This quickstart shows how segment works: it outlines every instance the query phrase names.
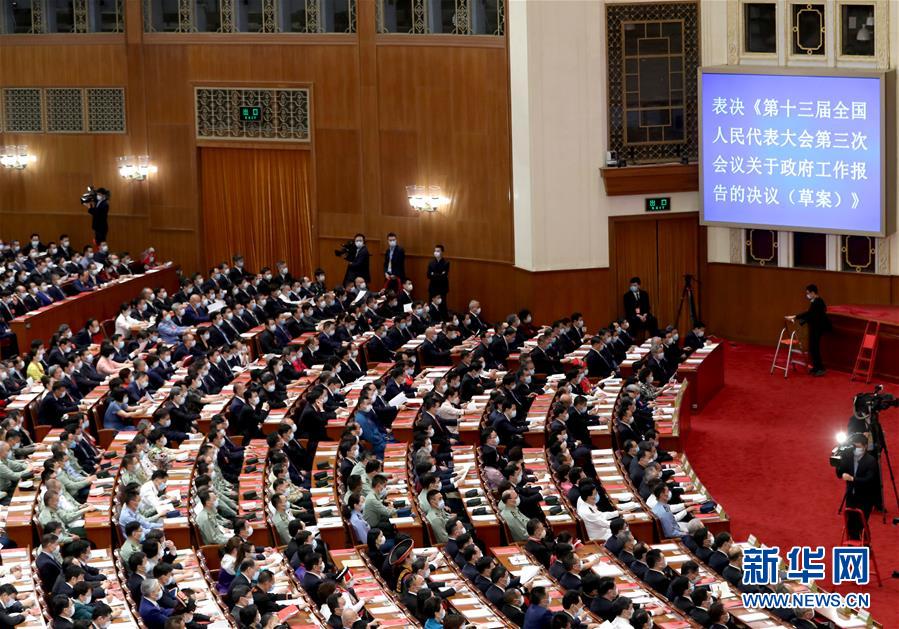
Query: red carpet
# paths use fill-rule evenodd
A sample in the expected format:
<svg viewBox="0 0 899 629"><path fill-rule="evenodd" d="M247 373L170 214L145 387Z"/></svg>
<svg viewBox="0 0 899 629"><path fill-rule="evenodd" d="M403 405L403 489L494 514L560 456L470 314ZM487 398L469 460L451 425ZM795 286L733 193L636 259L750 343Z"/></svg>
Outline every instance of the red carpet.
<svg viewBox="0 0 899 629"><path fill-rule="evenodd" d="M783 555L792 545L826 546L829 563L831 547L839 543L843 520L836 514L846 485L837 479L827 459L838 431L844 431L852 409L853 394L873 388L860 382L850 383L848 374L832 371L817 379L802 373L794 373L785 381L781 373L768 375L774 350L754 345L726 344L726 386L700 414L694 416L685 449L699 477L729 514L735 538L742 540L753 533L765 544L780 547ZM892 571L899 568L899 526L891 526L892 517L899 516L891 487L886 486L887 524L876 510L871 517L872 545L884 585L878 588L873 575L869 586L839 587L843 591L871 591L873 617L887 627L899 627L899 579L889 578ZM881 414L895 471L899 475L899 409L890 409ZM887 387L887 391L896 394L899 387Z"/></svg>

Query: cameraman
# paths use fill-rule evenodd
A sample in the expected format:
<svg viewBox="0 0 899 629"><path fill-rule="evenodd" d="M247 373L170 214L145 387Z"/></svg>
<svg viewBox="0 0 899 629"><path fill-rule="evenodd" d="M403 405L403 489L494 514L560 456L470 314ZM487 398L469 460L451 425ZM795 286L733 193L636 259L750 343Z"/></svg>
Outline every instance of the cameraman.
<svg viewBox="0 0 899 629"><path fill-rule="evenodd" d="M343 280L343 284L354 283L357 277L363 278L369 285L371 281L369 262L370 260L370 254L365 244L365 235L358 233L354 236L355 248L345 246L341 254L348 263L347 269Z"/></svg>
<svg viewBox="0 0 899 629"><path fill-rule="evenodd" d="M849 419L847 427L846 434L851 435L858 433L862 434L868 439L868 444L867 448L869 452L874 453L874 444L872 435L871 418L871 414L866 395L859 395L855 398L853 415Z"/></svg>
<svg viewBox="0 0 899 629"><path fill-rule="evenodd" d="M92 217L92 229L94 232L95 247L107 240L109 205L108 201L110 194L108 189L101 187L96 189L95 194L89 198L83 199L82 203L88 208L88 212Z"/></svg>
<svg viewBox="0 0 899 629"><path fill-rule="evenodd" d="M846 506L861 509L864 513L867 521L874 506L878 505L880 501L880 494L879 471L877 461L867 450L868 439L863 433L855 433L850 436L850 442L853 446L853 450L849 455L844 457L837 472L843 480L847 482L846 497Z"/></svg>

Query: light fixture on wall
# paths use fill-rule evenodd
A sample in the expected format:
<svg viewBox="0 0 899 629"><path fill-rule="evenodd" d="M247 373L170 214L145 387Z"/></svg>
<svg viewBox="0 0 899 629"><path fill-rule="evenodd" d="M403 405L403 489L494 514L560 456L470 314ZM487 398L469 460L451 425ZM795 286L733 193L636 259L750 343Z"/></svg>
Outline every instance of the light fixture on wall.
<svg viewBox="0 0 899 629"><path fill-rule="evenodd" d="M857 31L856 39L860 42L867 42L871 40L872 36L872 31L874 24L874 18L871 14L866 20Z"/></svg>
<svg viewBox="0 0 899 629"><path fill-rule="evenodd" d="M145 155L137 156L120 156L118 159L118 172L123 179L135 181L141 181L146 179L149 174L157 172L157 167L149 163L149 156Z"/></svg>
<svg viewBox="0 0 899 629"><path fill-rule="evenodd" d="M410 185L406 187L407 197L410 205L413 209L423 212L435 212L441 207L446 204L448 200L443 196L440 186L432 186Z"/></svg>
<svg viewBox="0 0 899 629"><path fill-rule="evenodd" d="M36 162L36 156L28 154L27 145L7 145L2 148L2 153L0 153L0 163L4 168L18 170L24 169L30 164Z"/></svg>

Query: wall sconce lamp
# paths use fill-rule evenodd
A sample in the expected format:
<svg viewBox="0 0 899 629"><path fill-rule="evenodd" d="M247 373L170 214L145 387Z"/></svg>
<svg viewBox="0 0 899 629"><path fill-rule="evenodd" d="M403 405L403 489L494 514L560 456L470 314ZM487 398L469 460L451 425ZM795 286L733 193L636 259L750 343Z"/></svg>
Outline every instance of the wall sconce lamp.
<svg viewBox="0 0 899 629"><path fill-rule="evenodd" d="M157 167L149 163L149 156L144 155L138 156L120 156L118 159L118 172L123 179L135 181L142 181L146 179L149 174L157 172Z"/></svg>
<svg viewBox="0 0 899 629"><path fill-rule="evenodd" d="M443 196L440 186L430 186L410 185L406 187L407 197L410 205L413 209L423 212L436 212L439 208L447 203L448 199Z"/></svg>
<svg viewBox="0 0 899 629"><path fill-rule="evenodd" d="M23 170L30 164L36 162L36 156L28 154L27 145L9 145L3 147L0 156L0 164L3 168L18 170Z"/></svg>

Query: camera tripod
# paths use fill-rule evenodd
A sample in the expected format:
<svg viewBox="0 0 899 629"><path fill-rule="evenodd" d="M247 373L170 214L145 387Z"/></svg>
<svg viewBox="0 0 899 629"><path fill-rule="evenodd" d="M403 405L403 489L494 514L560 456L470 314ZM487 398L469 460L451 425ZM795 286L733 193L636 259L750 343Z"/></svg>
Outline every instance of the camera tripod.
<svg viewBox="0 0 899 629"><path fill-rule="evenodd" d="M678 325L683 308L686 302L689 309L690 322L691 328L700 318L697 313L693 286L694 276L691 274L684 274L684 286L682 290L681 297L674 320L674 324ZM699 284L699 279L695 281Z"/></svg>
<svg viewBox="0 0 899 629"><path fill-rule="evenodd" d="M874 410L871 414L871 428L872 440L875 452L877 452L878 465L880 473L880 503L879 508L881 511L884 523L886 523L886 505L883 472L883 465L885 461L897 507L899 509L899 492L897 489L896 481L892 466L888 448L882 425L879 419L879 411Z"/></svg>

